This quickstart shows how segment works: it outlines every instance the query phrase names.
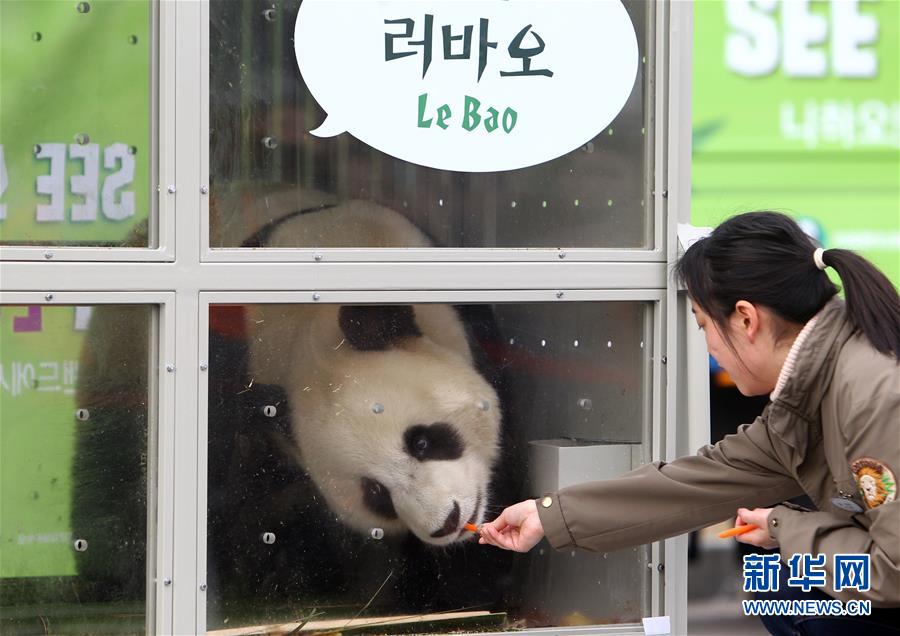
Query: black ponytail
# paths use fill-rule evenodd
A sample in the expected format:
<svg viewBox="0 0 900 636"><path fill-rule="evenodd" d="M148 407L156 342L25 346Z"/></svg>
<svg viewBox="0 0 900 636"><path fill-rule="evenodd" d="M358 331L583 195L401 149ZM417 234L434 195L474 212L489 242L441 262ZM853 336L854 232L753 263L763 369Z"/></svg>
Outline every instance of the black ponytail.
<svg viewBox="0 0 900 636"><path fill-rule="evenodd" d="M841 249L828 249L823 252L822 261L837 272L843 284L847 305L847 310L853 323L865 334L875 348L882 352L891 353L900 360L900 302L897 291L885 275L865 259L852 251Z"/></svg>
<svg viewBox="0 0 900 636"><path fill-rule="evenodd" d="M675 266L675 275L693 299L718 324L727 340L726 323L739 299L767 307L784 320L803 325L840 291L815 264L813 255L817 246L792 219L783 214L772 212L749 212L731 218L720 225L710 235L691 246ZM876 349L900 359L900 296L885 276L865 259L847 250L831 249L824 251L822 259L838 273L845 288L848 315L853 323L869 340Z"/></svg>

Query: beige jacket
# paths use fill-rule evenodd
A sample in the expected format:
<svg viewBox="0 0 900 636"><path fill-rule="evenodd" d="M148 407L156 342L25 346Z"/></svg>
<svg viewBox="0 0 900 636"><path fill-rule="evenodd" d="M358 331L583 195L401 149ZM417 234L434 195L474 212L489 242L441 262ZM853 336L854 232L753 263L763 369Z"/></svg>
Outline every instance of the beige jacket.
<svg viewBox="0 0 900 636"><path fill-rule="evenodd" d="M877 607L900 606L900 500L897 493L900 464L900 366L894 358L879 353L847 321L842 300L834 299L821 311L816 324L798 349L793 372L760 417L715 445L702 448L697 455L644 466L616 479L573 486L538 500L538 510L548 540L555 549L576 546L600 552L659 540L734 517L738 507L775 507L769 518L769 532L779 543L783 562L796 553L826 554L827 582L823 591L843 600L865 597ZM834 594L832 565L834 553L869 553L871 590L863 593L850 589ZM815 502L819 512L777 503L805 492Z"/></svg>

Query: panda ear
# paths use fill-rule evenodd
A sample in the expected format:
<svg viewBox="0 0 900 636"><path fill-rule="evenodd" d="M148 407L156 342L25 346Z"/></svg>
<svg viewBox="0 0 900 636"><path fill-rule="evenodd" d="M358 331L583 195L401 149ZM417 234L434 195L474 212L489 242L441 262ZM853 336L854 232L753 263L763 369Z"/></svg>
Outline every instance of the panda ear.
<svg viewBox="0 0 900 636"><path fill-rule="evenodd" d="M421 337L422 333L415 321L415 312L411 305L392 305L382 306L360 305L346 305L339 309L339 325L347 340L355 349L366 351L385 350L399 340L412 337Z"/></svg>

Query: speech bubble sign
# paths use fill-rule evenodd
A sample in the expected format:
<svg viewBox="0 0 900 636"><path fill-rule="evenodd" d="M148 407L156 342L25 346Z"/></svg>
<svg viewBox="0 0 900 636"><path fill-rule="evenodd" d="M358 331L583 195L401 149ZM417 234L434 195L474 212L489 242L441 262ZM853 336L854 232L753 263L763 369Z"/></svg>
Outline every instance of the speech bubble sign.
<svg viewBox="0 0 900 636"><path fill-rule="evenodd" d="M325 121L311 133L325 138L347 132L376 149L409 162L438 169L466 172L506 171L539 164L579 148L607 127L624 106L634 86L638 63L638 45L633 24L620 0L304 0L295 23L295 51L300 72L311 93L328 115Z"/></svg>

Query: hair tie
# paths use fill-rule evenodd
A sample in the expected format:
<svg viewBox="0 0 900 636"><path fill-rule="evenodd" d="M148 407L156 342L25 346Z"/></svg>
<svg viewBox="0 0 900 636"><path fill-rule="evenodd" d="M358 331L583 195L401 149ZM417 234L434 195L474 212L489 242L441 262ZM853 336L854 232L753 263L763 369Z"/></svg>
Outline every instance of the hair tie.
<svg viewBox="0 0 900 636"><path fill-rule="evenodd" d="M813 254L813 259L816 266L819 270L824 270L827 266L823 259L823 255L825 250L822 248L817 248Z"/></svg>

